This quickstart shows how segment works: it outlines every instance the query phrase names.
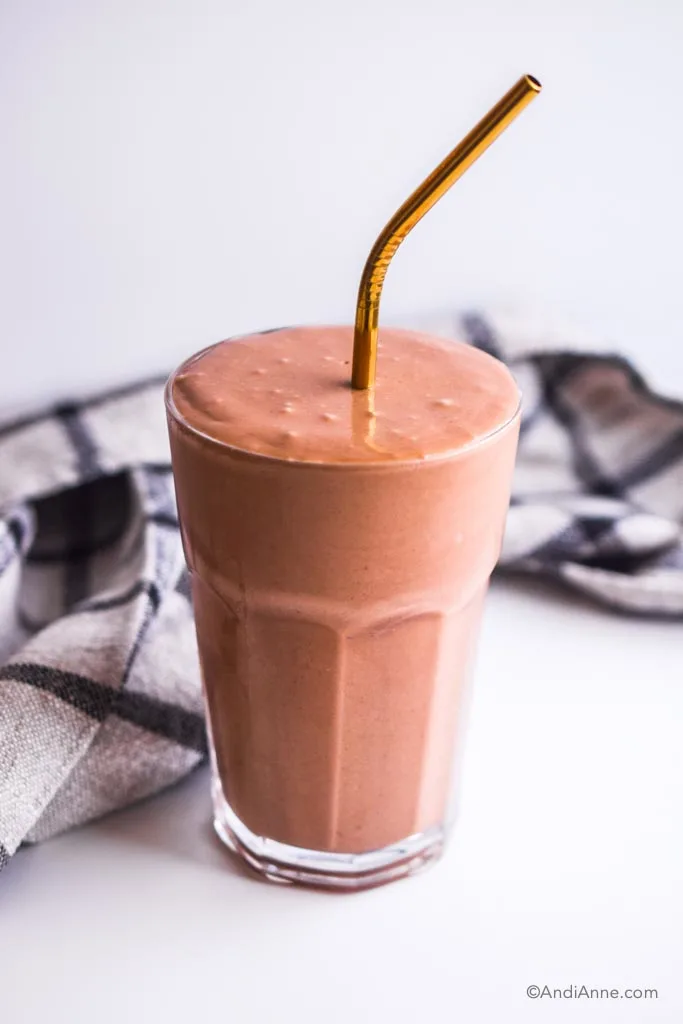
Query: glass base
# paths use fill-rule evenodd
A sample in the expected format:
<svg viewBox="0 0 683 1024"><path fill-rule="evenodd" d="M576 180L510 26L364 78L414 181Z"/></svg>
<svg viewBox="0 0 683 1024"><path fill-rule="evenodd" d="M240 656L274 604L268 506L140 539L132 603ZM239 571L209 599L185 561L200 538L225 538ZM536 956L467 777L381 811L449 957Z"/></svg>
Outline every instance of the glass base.
<svg viewBox="0 0 683 1024"><path fill-rule="evenodd" d="M292 846L259 836L250 831L233 811L225 799L219 784L213 781L214 825L217 835L230 850L268 880L280 883L295 883L308 886L343 891L356 891L381 885L414 874L438 860L443 850L445 838L444 827L438 826L421 833L414 834L399 842L380 849L360 854L338 853L311 850Z"/></svg>

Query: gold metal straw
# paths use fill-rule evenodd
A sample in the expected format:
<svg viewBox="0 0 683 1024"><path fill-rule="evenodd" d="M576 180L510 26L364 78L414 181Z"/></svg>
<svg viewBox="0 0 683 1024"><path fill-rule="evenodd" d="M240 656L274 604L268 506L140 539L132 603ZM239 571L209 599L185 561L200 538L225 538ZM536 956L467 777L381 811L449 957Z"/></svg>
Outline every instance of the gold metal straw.
<svg viewBox="0 0 683 1024"><path fill-rule="evenodd" d="M410 231L541 90L541 84L532 76L524 75L503 97L412 194L394 215L379 236L370 253L362 274L357 302L353 352L352 387L361 390L373 387L375 380L379 307L384 279L390 262L400 244Z"/></svg>

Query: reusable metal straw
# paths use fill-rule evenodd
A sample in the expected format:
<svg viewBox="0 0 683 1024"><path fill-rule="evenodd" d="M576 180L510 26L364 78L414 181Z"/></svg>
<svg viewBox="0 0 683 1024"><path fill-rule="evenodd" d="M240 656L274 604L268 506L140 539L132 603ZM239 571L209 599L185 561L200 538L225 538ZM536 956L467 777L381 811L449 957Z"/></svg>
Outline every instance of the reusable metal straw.
<svg viewBox="0 0 683 1024"><path fill-rule="evenodd" d="M370 389L374 386L376 369L379 307L383 284L389 264L397 249L408 233L532 100L541 91L541 84L529 74L519 80L409 197L386 225L371 250L362 273L357 302L353 348L352 387L358 390Z"/></svg>

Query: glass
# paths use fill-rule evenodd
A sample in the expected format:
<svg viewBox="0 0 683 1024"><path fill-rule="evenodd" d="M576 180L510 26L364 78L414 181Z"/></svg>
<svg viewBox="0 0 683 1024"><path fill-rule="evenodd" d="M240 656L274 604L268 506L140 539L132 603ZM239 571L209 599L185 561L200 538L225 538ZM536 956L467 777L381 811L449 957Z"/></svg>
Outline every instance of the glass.
<svg viewBox="0 0 683 1024"><path fill-rule="evenodd" d="M519 413L473 444L436 457L377 463L329 463L286 460L245 451L202 434L180 415L172 400L173 379L167 384L166 401L174 474L184 548L190 572L211 748L215 828L227 846L269 879L355 890L408 875L439 856L449 829L455 766L459 762L467 694L484 597L500 549L516 447Z"/></svg>

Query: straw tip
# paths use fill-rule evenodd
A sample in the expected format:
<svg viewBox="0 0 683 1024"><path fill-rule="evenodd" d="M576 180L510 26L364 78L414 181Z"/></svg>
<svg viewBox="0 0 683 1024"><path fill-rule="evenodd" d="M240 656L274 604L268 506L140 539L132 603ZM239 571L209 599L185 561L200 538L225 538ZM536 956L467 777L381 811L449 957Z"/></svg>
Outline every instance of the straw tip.
<svg viewBox="0 0 683 1024"><path fill-rule="evenodd" d="M524 77L526 83L530 87L537 93L541 91L542 85L540 81L535 77L531 75L527 74Z"/></svg>

